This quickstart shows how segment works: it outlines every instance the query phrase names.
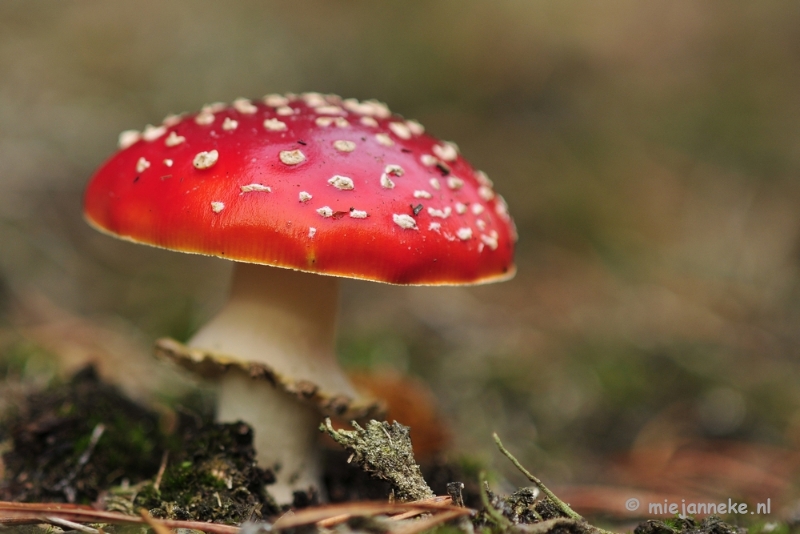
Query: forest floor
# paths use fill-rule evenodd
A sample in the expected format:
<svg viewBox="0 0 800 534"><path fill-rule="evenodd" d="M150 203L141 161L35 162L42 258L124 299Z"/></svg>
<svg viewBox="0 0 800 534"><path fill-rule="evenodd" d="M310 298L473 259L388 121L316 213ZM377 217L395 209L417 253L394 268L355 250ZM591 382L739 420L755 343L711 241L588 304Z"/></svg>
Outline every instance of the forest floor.
<svg viewBox="0 0 800 534"><path fill-rule="evenodd" d="M416 466L407 426L371 421L352 430L336 429L328 422L321 428L333 439L324 450L324 492L329 502L322 504L316 491L297 492L291 505L278 506L268 492L275 473L256 464L251 429L245 422L214 424L202 402L191 398L171 408L155 411L135 403L87 367L68 381L21 394L0 425L3 456L3 479L0 485L0 524L24 532L141 532L144 527L161 534L173 529L242 534L282 530L309 532L358 532L404 534L433 531L510 533L607 533L572 510L530 473L495 439L499 449L532 483L505 496L491 491L484 473L456 462L439 459ZM713 516L705 518L678 517L668 520L647 520L634 527L635 534L744 534L748 529ZM750 532L792 532L792 524L749 524Z"/></svg>

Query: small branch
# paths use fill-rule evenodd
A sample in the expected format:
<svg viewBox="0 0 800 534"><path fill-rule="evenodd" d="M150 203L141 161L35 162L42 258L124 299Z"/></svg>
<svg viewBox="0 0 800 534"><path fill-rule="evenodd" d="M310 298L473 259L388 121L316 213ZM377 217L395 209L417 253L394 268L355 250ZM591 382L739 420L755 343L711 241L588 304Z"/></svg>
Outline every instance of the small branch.
<svg viewBox="0 0 800 534"><path fill-rule="evenodd" d="M162 456L161 462L153 487L157 491L159 491L160 484L166 468L168 460L169 455L169 451L165 450Z"/></svg>
<svg viewBox="0 0 800 534"><path fill-rule="evenodd" d="M151 527L156 534L172 534L169 528L160 522L154 519L144 508L139 508L139 514L147 525Z"/></svg>
<svg viewBox="0 0 800 534"><path fill-rule="evenodd" d="M448 511L426 517L410 522L406 525L392 530L391 534L418 534L432 529L437 526L457 518L463 516L457 509Z"/></svg>
<svg viewBox="0 0 800 534"><path fill-rule="evenodd" d="M100 534L100 531L94 528L70 521L56 517L45 517L46 521L49 523L59 527L65 527L71 530L75 530L89 534Z"/></svg>
<svg viewBox="0 0 800 534"><path fill-rule="evenodd" d="M105 425L98 423L93 430L88 444L86 448L79 458L75 468L68 475L54 486L54 490L62 490L69 503L75 502L75 490L69 486L77 477L82 469L88 462L91 457L98 442L105 430Z"/></svg>
<svg viewBox="0 0 800 534"><path fill-rule="evenodd" d="M113 512L99 511L87 507L60 503L19 503L0 501L0 525L33 524L47 522L51 519L57 519L70 521L78 523L106 523L139 524L145 523L143 518ZM159 524L167 528L181 528L198 530L212 534L235 534L239 533L239 527L220 524L195 521L171 520L159 520Z"/></svg>
<svg viewBox="0 0 800 534"><path fill-rule="evenodd" d="M460 507L464 507L464 504L462 492L465 486L463 482L449 482L447 485L447 491L451 499L452 503L456 506Z"/></svg>
<svg viewBox="0 0 800 534"><path fill-rule="evenodd" d="M498 448L514 465L519 470L560 510L568 518L578 521L584 521L583 517L571 509L567 504L562 501L552 492L536 477L524 468L521 464L503 445L498 435L494 432L493 437Z"/></svg>
<svg viewBox="0 0 800 534"><path fill-rule="evenodd" d="M299 527L329 520L334 524L345 516L350 517L360 516L365 517L372 517L380 515L389 515L393 516L409 511L414 511L418 513L429 513L436 514L453 511L465 516L470 515L476 511L468 508L460 508L447 504L440 504L435 501L431 502L426 500L408 503L394 503L363 501L325 505L312 508L303 509L291 514L287 513L274 522L272 526L275 531Z"/></svg>

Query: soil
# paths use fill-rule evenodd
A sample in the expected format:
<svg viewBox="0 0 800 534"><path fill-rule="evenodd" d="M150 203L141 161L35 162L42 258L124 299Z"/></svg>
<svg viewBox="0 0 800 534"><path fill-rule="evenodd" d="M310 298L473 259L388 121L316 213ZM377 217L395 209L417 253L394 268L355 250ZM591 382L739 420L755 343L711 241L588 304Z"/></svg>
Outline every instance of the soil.
<svg viewBox="0 0 800 534"><path fill-rule="evenodd" d="M214 424L210 418L185 409L173 412L170 425L166 425L164 416L134 403L113 387L100 381L92 368L86 368L67 382L32 395L0 423L0 435L5 442L4 478L0 485L0 499L8 501L84 503L108 510L134 514L141 507L157 518L235 524L272 518L286 511L277 506L269 494L269 484L275 480L272 472L256 466L251 429L246 423ZM451 495L453 501L481 511L474 518L457 524L460 531L533 532L540 534L610 534L575 516L569 517L564 508L532 488L522 488L505 498L479 486L476 473L442 459L434 459L417 470L435 495ZM398 483L371 477L366 469L348 461L354 450L325 450L324 488L330 501L384 500L399 493ZM747 531L711 517L698 522L689 518L670 521L648 521L636 527L635 534L743 534ZM347 528L354 532L381 530L379 518L354 518ZM298 509L319 504L319 496L314 492L297 492L292 507ZM396 437L408 434L408 428L373 422L366 426L392 430ZM405 468L416 468L412 452Z"/></svg>
<svg viewBox="0 0 800 534"><path fill-rule="evenodd" d="M44 501L88 503L96 501L103 491L126 480L135 485L157 473L161 456L168 447L169 437L160 430L158 415L125 398L117 389L100 381L92 368L87 368L74 376L71 381L32 395L15 413L9 414L3 425L5 437L11 441L11 450L3 455L5 478L0 486L0 499L19 501Z"/></svg>

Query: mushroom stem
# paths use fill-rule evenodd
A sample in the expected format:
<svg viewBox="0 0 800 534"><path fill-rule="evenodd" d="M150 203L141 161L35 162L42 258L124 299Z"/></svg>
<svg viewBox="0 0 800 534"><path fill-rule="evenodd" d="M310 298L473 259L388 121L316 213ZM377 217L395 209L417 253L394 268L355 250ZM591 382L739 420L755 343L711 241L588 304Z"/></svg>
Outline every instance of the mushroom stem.
<svg viewBox="0 0 800 534"><path fill-rule="evenodd" d="M334 349L336 318L338 303L338 281L335 277L313 275L291 270L237 262L234 267L234 273L229 300L220 312L193 336L188 345L246 361L263 363L278 373L294 380L305 380L317 385L321 391L353 398L357 394L337 363ZM279 503L291 502L293 490L307 490L310 485L320 486L316 428L322 418L313 407L262 380L254 381L240 371L230 370L221 380L217 412L218 421L243 420L253 426L255 447L259 464L266 467L278 466L276 484L268 488Z"/></svg>

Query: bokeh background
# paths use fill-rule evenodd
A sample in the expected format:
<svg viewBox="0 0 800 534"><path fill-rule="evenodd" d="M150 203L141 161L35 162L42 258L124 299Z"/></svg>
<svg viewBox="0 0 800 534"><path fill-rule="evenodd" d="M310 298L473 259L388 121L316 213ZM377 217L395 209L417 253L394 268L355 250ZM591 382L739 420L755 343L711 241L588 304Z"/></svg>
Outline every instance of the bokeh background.
<svg viewBox="0 0 800 534"><path fill-rule="evenodd" d="M419 379L433 394L453 452L493 467L515 485L523 481L495 452L490 434L496 430L519 459L588 510L617 512L634 489L648 495L772 498L791 514L800 456L800 4L787 2L553 2L454 0L430 1L140 1L132 2L4 0L0 5L0 345L6 382L40 384L91 359L135 396L165 398L194 385L150 360L150 342L161 335L185 338L222 303L230 267L224 262L122 243L94 232L81 221L81 190L94 169L115 150L118 132L158 122L169 113L197 110L205 103L277 92L312 90L388 102L394 111L418 120L437 137L456 141L467 158L488 173L508 202L519 229L518 276L508 283L470 288L411 288L347 281L343 287L340 352L350 369L382 373L389 368Z"/></svg>

